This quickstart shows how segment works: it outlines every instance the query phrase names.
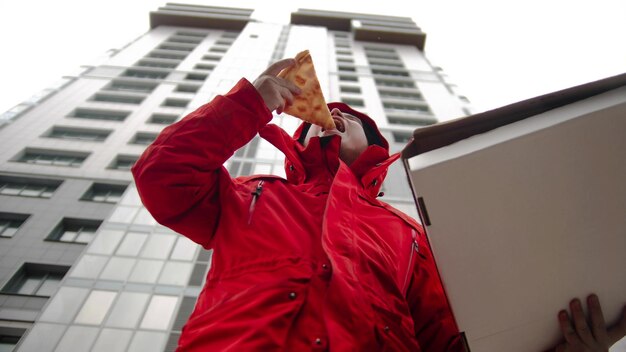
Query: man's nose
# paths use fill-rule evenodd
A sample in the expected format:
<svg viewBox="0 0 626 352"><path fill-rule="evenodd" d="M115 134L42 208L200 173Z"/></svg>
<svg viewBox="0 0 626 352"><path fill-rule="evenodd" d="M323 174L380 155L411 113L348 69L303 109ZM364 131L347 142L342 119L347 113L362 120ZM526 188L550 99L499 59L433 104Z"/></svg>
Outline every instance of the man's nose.
<svg viewBox="0 0 626 352"><path fill-rule="evenodd" d="M331 112L331 115L336 115L336 114L340 116L342 116L342 111L337 108L333 108Z"/></svg>

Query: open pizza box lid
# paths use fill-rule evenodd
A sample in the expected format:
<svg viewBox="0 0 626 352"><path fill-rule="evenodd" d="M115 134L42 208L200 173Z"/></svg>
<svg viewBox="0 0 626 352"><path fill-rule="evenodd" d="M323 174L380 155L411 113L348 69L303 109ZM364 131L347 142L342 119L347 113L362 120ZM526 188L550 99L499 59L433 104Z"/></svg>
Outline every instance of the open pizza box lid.
<svg viewBox="0 0 626 352"><path fill-rule="evenodd" d="M617 76L542 96L480 114L419 129L414 132L414 140L403 150L403 159L422 222L426 230L453 313L471 351L542 351L555 346L562 339L556 315L574 297L584 298L591 293L598 293L607 323L616 323L626 299L626 74ZM626 340L621 340L611 351L626 351Z"/></svg>

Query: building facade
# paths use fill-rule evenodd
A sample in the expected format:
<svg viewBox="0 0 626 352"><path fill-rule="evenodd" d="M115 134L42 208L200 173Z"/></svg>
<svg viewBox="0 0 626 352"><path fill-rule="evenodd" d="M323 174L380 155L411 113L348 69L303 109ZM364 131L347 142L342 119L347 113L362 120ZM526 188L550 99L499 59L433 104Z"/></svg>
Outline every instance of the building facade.
<svg viewBox="0 0 626 352"><path fill-rule="evenodd" d="M440 69L431 65L424 55L425 34L408 18L308 10L292 12L290 24L283 24L253 19L253 10L170 4L150 14L151 30L119 50L111 51L103 62L86 68L0 116L0 340L0 351L174 351L182 327L193 307L210 265L212 253L156 223L141 204L128 169L162 129L218 95L227 92L242 76L252 81L272 62L309 48L326 98L330 101L343 101L373 117L396 152L408 142L414 128L470 113L468 103L445 78ZM224 165L233 176L257 173L284 175L282 154L258 136L240 150ZM415 208L402 165L394 164L383 187L385 201L417 218ZM291 116L275 115L273 121L292 134L300 122Z"/></svg>

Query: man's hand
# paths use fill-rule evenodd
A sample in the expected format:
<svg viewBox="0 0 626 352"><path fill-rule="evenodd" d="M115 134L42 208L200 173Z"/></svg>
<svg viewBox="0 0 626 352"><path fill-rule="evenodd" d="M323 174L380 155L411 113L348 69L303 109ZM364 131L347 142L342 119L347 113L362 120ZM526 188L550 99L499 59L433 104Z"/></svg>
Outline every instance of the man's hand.
<svg viewBox="0 0 626 352"><path fill-rule="evenodd" d="M277 77L278 73L282 70L295 64L295 59L285 59L274 63L267 68L253 83L254 86L260 94L269 110L272 111L276 110L279 115L283 110L284 112L285 107L293 103L293 96L301 93L299 88L291 82L281 78Z"/></svg>
<svg viewBox="0 0 626 352"><path fill-rule="evenodd" d="M587 304L590 318L589 323L584 314L581 303L579 299L575 299L570 302L571 319L566 309L558 313L558 318L561 330L564 336L566 342L556 347L555 352L585 352L600 351L604 352L608 351L609 347L614 344L626 335L626 305L623 309L622 316L618 324L612 327L607 329L598 297L595 295L590 295L587 299Z"/></svg>

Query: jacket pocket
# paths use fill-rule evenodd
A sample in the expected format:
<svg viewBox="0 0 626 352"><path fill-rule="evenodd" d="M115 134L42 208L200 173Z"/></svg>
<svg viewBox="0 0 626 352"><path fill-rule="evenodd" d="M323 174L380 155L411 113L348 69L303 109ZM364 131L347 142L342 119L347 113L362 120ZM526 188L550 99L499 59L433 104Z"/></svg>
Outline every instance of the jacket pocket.
<svg viewBox="0 0 626 352"><path fill-rule="evenodd" d="M248 213L248 225L252 224L251 223L255 208L256 208L256 204L262 193L263 189L264 181L260 180L255 188L251 193L252 197L249 208Z"/></svg>
<svg viewBox="0 0 626 352"><path fill-rule="evenodd" d="M406 296L408 287L410 282L411 274L413 273L415 264L416 256L419 255L419 245L417 235L417 230L411 229L412 236L409 257L408 265L407 265L402 286L402 292L404 296Z"/></svg>

